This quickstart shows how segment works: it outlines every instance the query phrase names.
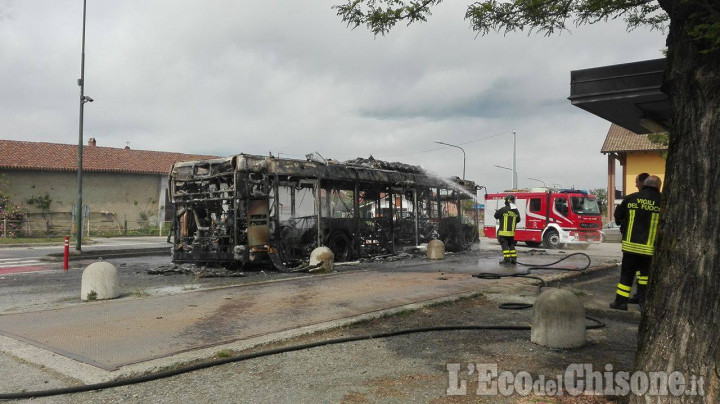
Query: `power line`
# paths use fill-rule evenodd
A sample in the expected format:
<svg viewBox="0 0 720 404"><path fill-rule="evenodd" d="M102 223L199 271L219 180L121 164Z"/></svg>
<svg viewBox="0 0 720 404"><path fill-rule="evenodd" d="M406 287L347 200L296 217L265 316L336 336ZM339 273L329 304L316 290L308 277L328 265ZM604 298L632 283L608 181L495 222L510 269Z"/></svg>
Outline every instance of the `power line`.
<svg viewBox="0 0 720 404"><path fill-rule="evenodd" d="M446 149L446 147L442 147L440 148L435 148L429 149L413 152L399 154L387 155L379 155L376 157L395 157L411 155L424 153ZM457 145L463 145L481 141L500 136L511 132L513 131L503 131L503 132L484 137L477 139L461 143L457 143Z"/></svg>
<svg viewBox="0 0 720 404"><path fill-rule="evenodd" d="M508 133L512 133L513 132L509 130L503 132L492 135L482 138L466 142L462 143L458 143L458 145L462 145L480 141L492 138L503 135Z"/></svg>

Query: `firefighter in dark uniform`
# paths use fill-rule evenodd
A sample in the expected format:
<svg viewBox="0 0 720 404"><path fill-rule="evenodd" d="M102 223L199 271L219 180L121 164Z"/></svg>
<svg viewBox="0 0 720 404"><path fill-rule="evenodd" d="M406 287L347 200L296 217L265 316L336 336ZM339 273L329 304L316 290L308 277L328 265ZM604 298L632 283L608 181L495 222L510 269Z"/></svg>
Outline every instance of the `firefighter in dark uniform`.
<svg viewBox="0 0 720 404"><path fill-rule="evenodd" d="M520 215L519 211L515 205L515 199L514 195L508 195L504 198L505 202L505 206L495 212L494 217L499 220L499 225L497 233L497 238L500 243L503 250L503 259L499 262L502 264L517 264L516 242L514 238L516 226L520 219Z"/></svg>
<svg viewBox="0 0 720 404"><path fill-rule="evenodd" d="M660 214L661 184L660 178L656 176L649 176L643 183L643 188L639 192L628 195L614 213L615 220L621 227L623 256L620 279L617 288L615 301L609 304L611 308L626 311L634 277L639 271L637 292L638 302L642 310L648 283L648 277L651 263L654 252Z"/></svg>

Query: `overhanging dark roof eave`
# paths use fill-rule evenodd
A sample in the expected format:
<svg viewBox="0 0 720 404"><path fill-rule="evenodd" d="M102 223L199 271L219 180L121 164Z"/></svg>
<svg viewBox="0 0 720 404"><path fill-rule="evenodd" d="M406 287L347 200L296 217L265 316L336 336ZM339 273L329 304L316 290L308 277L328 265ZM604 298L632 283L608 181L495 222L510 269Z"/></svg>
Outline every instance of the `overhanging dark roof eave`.
<svg viewBox="0 0 720 404"><path fill-rule="evenodd" d="M667 95L661 91L665 66L665 58L644 61L571 71L571 94L568 98L572 104L595 115L614 123L636 133L646 134L654 132L641 124L641 120L652 120L665 127L671 127L670 110Z"/></svg>

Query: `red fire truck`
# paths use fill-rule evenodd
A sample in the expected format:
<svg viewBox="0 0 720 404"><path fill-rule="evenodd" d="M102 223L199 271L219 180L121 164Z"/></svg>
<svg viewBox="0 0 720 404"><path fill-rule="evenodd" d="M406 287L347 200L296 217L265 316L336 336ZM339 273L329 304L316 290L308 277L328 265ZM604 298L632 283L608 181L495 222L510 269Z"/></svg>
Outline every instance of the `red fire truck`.
<svg viewBox="0 0 720 404"><path fill-rule="evenodd" d="M515 239L533 247L543 245L547 248L560 248L564 245L569 244L582 248L586 248L592 243L601 243L601 235L602 219L598 203L594 195L589 194L585 191L571 189L555 190L550 190L543 188L535 188L528 191L520 191L486 194L484 229L485 237L496 238L497 222L494 216L496 210L504 206L504 197L512 193L516 199L515 203L520 213L520 220L516 228Z"/></svg>

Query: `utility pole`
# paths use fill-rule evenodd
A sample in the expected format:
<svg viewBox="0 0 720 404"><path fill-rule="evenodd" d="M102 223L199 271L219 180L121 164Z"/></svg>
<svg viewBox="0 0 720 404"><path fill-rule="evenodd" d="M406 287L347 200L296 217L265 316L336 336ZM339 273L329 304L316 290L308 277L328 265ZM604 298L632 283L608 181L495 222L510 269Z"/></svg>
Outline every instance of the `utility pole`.
<svg viewBox="0 0 720 404"><path fill-rule="evenodd" d="M83 0L82 44L81 63L81 76L78 82L80 89L79 122L78 158L78 194L75 214L76 232L76 243L75 250L81 251L82 229L82 173L83 151L83 126L84 104L87 102L92 102L92 99L84 95L84 76L85 54L85 32L86 10L86 0Z"/></svg>
<svg viewBox="0 0 720 404"><path fill-rule="evenodd" d="M512 186L513 189L517 189L518 186L517 181L516 160L516 131L514 130L512 131L513 135L513 162L512 169L513 173Z"/></svg>

